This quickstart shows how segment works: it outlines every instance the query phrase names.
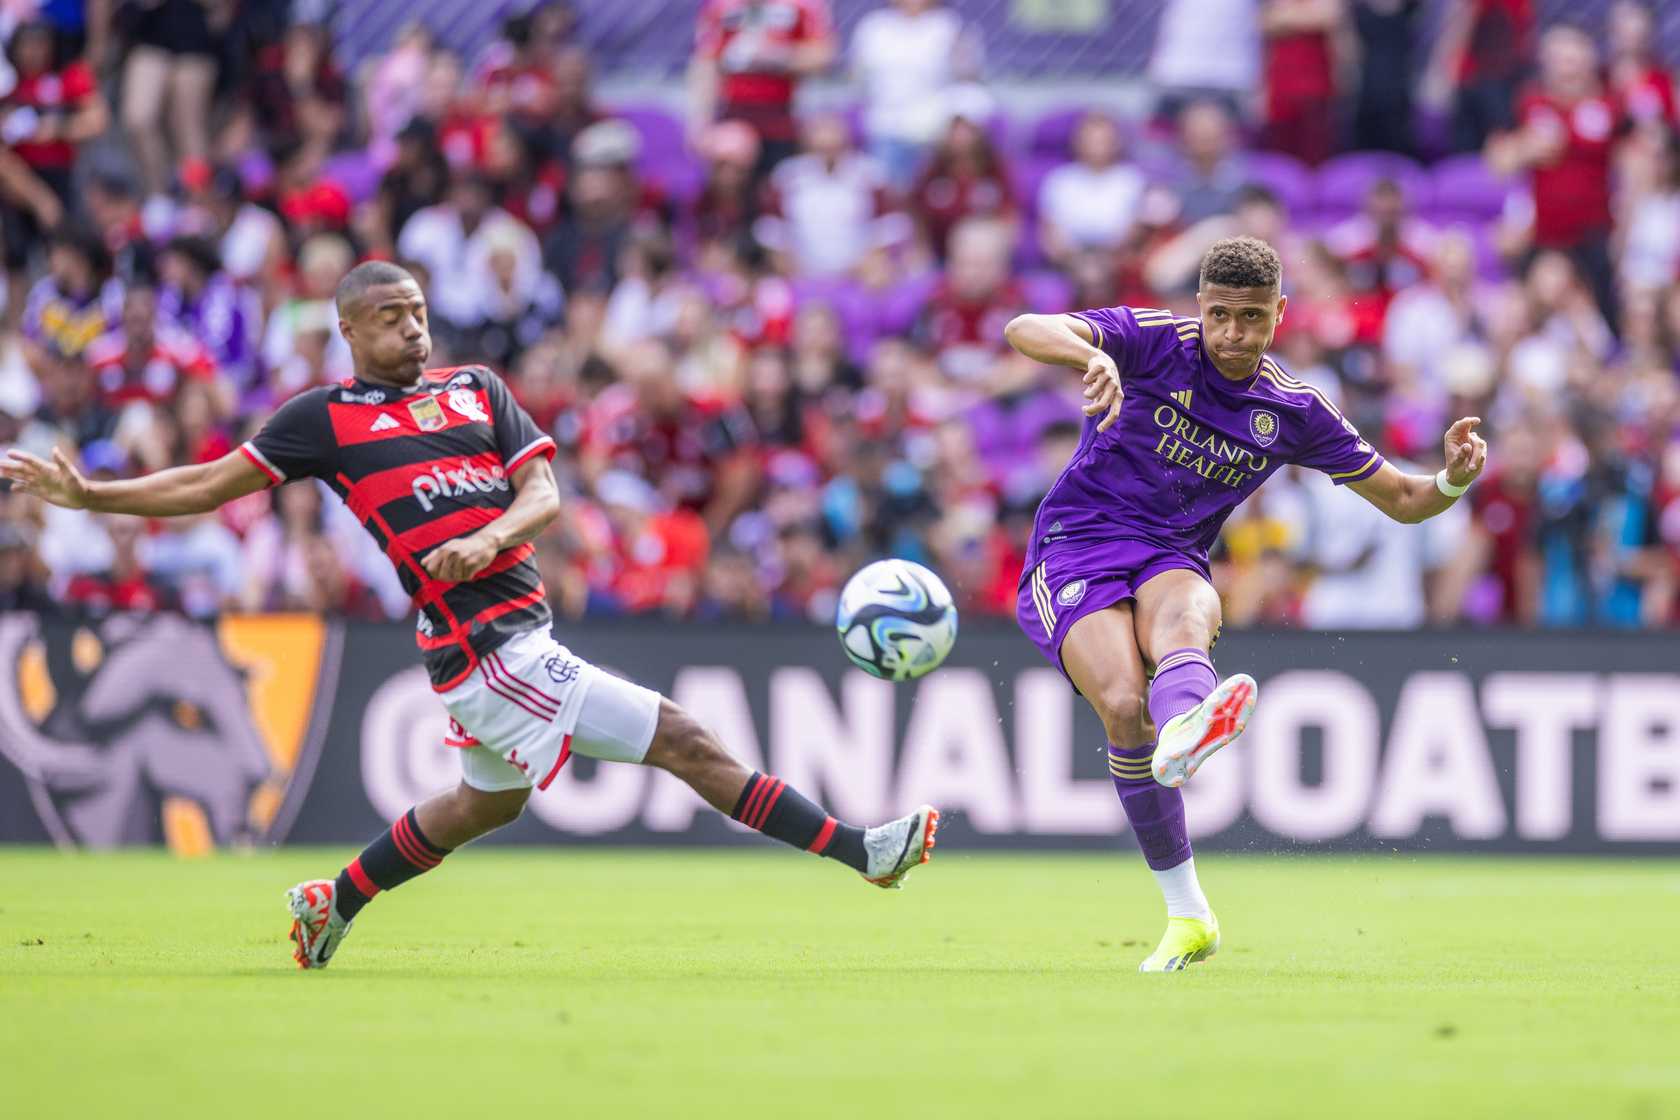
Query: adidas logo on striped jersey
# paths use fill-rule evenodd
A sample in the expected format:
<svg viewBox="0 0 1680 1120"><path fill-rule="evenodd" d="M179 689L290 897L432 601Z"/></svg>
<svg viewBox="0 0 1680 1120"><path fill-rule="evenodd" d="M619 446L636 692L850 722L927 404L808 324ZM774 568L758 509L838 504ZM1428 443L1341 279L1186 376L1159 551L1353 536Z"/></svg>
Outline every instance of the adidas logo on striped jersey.
<svg viewBox="0 0 1680 1120"><path fill-rule="evenodd" d="M1174 391L1170 394L1180 407L1188 410L1191 404L1193 390L1186 389L1182 390Z"/></svg>
<svg viewBox="0 0 1680 1120"><path fill-rule="evenodd" d="M369 431L372 432L378 432L395 429L400 426L394 417L388 413L380 415L371 425Z"/></svg>

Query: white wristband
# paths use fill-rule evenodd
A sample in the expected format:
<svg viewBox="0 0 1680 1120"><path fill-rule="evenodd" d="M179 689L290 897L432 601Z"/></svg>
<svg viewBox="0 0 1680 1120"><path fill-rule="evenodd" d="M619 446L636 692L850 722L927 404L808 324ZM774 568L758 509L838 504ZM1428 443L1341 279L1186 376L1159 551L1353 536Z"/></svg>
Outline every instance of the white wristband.
<svg viewBox="0 0 1680 1120"><path fill-rule="evenodd" d="M1443 495L1452 498L1456 498L1462 495L1469 488L1469 484L1461 485L1454 485L1449 482L1446 471L1442 469L1435 477L1436 486Z"/></svg>

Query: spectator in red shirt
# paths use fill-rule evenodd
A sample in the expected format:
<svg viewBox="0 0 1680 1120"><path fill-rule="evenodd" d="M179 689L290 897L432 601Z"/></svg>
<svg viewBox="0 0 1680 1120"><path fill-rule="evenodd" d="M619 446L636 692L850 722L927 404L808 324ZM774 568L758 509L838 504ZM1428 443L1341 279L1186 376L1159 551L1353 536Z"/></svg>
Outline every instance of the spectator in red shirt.
<svg viewBox="0 0 1680 1120"><path fill-rule="evenodd" d="M705 523L695 512L682 508L664 509L656 491L642 477L622 471L609 471L595 485L612 529L612 562L608 588L619 608L635 612L662 610L678 615L686 615L698 601L710 540Z"/></svg>
<svg viewBox="0 0 1680 1120"><path fill-rule="evenodd" d="M1265 122L1265 146L1315 165L1329 158L1335 147L1335 65L1332 46L1343 21L1342 0L1265 0L1260 16L1264 42Z"/></svg>
<svg viewBox="0 0 1680 1120"><path fill-rule="evenodd" d="M96 614L115 612L154 612L167 609L172 605L172 597L167 589L151 577L140 559L139 548L145 524L140 518L107 514L103 519L113 546L111 567L104 572L80 574L71 578L64 590L65 600Z"/></svg>
<svg viewBox="0 0 1680 1120"><path fill-rule="evenodd" d="M109 124L110 112L86 61L60 59L52 28L44 22L32 21L18 26L8 46L9 61L16 73L16 84L0 103L0 135L22 166L64 206L70 203L71 175L80 145L102 134ZM7 271L20 273L43 233L40 208L8 202L0 213L5 225Z"/></svg>
<svg viewBox="0 0 1680 1120"><path fill-rule="evenodd" d="M1457 151L1479 151L1490 135L1510 127L1516 91L1526 75L1531 58L1534 20L1533 0L1467 0L1450 6L1431 64L1435 85L1448 84L1452 91L1452 127L1454 147Z"/></svg>
<svg viewBox="0 0 1680 1120"><path fill-rule="evenodd" d="M1607 320L1617 322L1613 267L1608 253L1611 228L1611 176L1615 146L1625 127L1620 103L1601 84L1595 42L1582 30L1561 24L1548 30L1542 40L1539 84L1525 92L1518 104L1518 130L1489 144L1489 160L1499 167L1531 170L1534 211L1532 242L1536 248L1567 252L1589 284Z"/></svg>
<svg viewBox="0 0 1680 1120"><path fill-rule="evenodd" d="M798 81L829 69L837 52L828 0L708 0L700 12L695 51L690 70L691 129L695 136L712 119L741 119L755 127L761 141L758 175L767 175L776 164L797 150L798 132L791 108Z"/></svg>
<svg viewBox="0 0 1680 1120"><path fill-rule="evenodd" d="M167 407L184 381L213 381L216 371L214 360L204 346L174 325L160 321L157 290L138 284L125 293L120 327L89 346L85 358L97 378L103 402L115 409L137 401ZM229 408L218 407L218 415L228 415Z"/></svg>
<svg viewBox="0 0 1680 1120"><path fill-rule="evenodd" d="M1659 140L1666 130L1680 124L1674 80L1655 53L1655 18L1650 8L1637 0L1619 0L1611 7L1608 17L1609 64L1608 69L1610 87L1635 125L1642 131L1650 130Z"/></svg>
<svg viewBox="0 0 1680 1120"><path fill-rule="evenodd" d="M756 493L758 473L752 448L754 439L751 421L740 405L722 399L686 394L673 376L674 358L668 345L659 339L645 339L628 348L621 363L622 380L599 393L588 416L583 458L586 476L597 477L607 470L626 470L650 481L667 502L702 514L712 533L721 533Z"/></svg>
<svg viewBox="0 0 1680 1120"><path fill-rule="evenodd" d="M924 245L942 262L946 259L952 232L958 224L969 218L992 219L1013 228L1017 220L1017 205L1006 169L985 128L986 113L978 101L954 115L944 135L911 192L911 207Z"/></svg>
<svg viewBox="0 0 1680 1120"><path fill-rule="evenodd" d="M740 121L723 121L710 125L701 137L699 151L706 164L706 176L701 190L688 209L683 231L685 241L702 264L712 249L747 235L760 212L758 192L753 188L753 178L759 155L759 140L750 126Z"/></svg>
<svg viewBox="0 0 1680 1120"><path fill-rule="evenodd" d="M1011 275L1012 230L1000 224L977 219L961 224L952 234L950 259L946 275L922 312L915 331L921 342L935 352L941 370L950 378L977 387L1008 348L1003 341L1003 329L1010 319L1027 309L1021 289Z"/></svg>
<svg viewBox="0 0 1680 1120"><path fill-rule="evenodd" d="M1433 239L1431 228L1410 215L1405 193L1397 182L1385 178L1373 184L1366 196L1364 212L1328 230L1325 240L1331 251L1347 265L1349 279L1355 292L1375 294L1384 308L1400 290L1418 285L1429 273Z"/></svg>

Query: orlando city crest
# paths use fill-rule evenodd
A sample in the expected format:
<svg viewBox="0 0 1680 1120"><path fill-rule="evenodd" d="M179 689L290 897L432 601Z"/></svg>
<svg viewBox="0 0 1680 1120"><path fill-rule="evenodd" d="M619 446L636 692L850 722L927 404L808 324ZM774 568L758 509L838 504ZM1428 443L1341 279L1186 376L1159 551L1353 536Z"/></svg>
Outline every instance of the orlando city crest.
<svg viewBox="0 0 1680 1120"><path fill-rule="evenodd" d="M1263 409L1251 410L1249 417L1249 427L1251 436L1256 443L1263 447L1270 447L1277 438L1279 430L1279 421L1276 413Z"/></svg>
<svg viewBox="0 0 1680 1120"><path fill-rule="evenodd" d="M1080 578L1063 585L1056 596L1058 604L1065 607L1070 607L1079 603L1084 596L1087 584L1085 579Z"/></svg>
<svg viewBox="0 0 1680 1120"><path fill-rule="evenodd" d="M302 805L323 746L342 638L337 626L310 615L230 616L211 626L172 616L118 616L76 627L16 614L0 619L0 762L20 770L41 825L60 847L95 847L162 841L179 854L203 854L219 846L278 842L284 838Z"/></svg>
<svg viewBox="0 0 1680 1120"><path fill-rule="evenodd" d="M448 420L441 406L435 397L428 395L411 400L407 406L420 431L432 431L441 429L447 426Z"/></svg>

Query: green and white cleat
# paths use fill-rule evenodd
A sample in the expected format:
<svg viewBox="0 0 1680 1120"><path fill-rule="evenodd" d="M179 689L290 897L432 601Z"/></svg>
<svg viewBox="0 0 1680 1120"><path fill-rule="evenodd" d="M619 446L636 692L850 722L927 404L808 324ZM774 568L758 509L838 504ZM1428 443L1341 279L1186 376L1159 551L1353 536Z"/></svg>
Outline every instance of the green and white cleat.
<svg viewBox="0 0 1680 1120"><path fill-rule="evenodd" d="M930 861L941 813L930 805L923 805L911 815L865 830L864 843L868 864L863 876L870 882L885 889L902 889L902 879L915 867Z"/></svg>
<svg viewBox="0 0 1680 1120"><path fill-rule="evenodd" d="M1182 971L1190 964L1213 956L1219 948L1220 936L1217 918L1211 915L1207 921L1186 917L1169 917L1166 932L1154 952L1138 966L1141 973Z"/></svg>
<svg viewBox="0 0 1680 1120"><path fill-rule="evenodd" d="M1154 776L1159 784L1172 788L1183 786L1207 759L1240 736L1254 709L1257 699L1257 684L1251 676L1238 673L1219 683L1202 703L1167 722L1161 730L1152 763Z"/></svg>

